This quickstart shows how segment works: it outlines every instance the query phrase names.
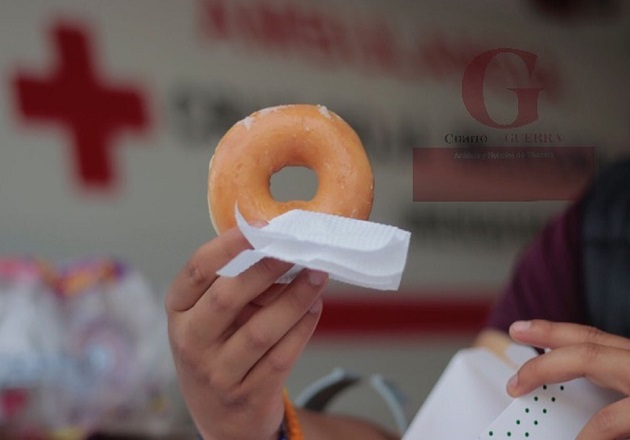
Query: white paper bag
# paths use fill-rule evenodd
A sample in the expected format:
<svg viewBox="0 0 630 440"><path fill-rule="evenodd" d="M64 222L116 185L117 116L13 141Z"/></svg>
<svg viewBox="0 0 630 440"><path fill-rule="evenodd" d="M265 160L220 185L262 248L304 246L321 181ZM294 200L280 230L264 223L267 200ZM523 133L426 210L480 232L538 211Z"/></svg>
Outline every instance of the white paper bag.
<svg viewBox="0 0 630 440"><path fill-rule="evenodd" d="M471 348L460 351L453 358L420 409L402 440L446 439L451 440L573 440L589 420L598 410L620 398L619 394L596 386L582 378L559 384L545 385L527 395L512 399L506 392L506 383L523 362L537 354L534 350L513 344L507 351L503 360L485 348Z"/></svg>

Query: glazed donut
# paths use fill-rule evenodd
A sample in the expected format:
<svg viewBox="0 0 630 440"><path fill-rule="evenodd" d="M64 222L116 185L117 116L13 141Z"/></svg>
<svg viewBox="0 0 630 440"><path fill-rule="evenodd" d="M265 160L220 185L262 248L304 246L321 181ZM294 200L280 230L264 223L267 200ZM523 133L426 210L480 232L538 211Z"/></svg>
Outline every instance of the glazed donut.
<svg viewBox="0 0 630 440"><path fill-rule="evenodd" d="M293 104L262 109L241 120L229 129L218 143L209 165L207 196L210 216L215 231L219 234L236 225L235 204L246 220L269 220L292 209L301 209L366 220L370 216L373 200L373 174L367 155L357 134L343 119L323 106L303 104ZM272 196L270 186L271 176L286 166L302 166L310 169L317 175L318 187L312 200L277 201Z"/></svg>

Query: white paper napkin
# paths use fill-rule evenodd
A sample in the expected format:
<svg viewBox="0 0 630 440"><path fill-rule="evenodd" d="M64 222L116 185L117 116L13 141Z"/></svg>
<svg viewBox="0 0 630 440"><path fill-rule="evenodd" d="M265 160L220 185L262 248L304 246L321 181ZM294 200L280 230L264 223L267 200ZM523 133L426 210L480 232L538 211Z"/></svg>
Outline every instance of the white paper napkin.
<svg viewBox="0 0 630 440"><path fill-rule="evenodd" d="M236 217L238 226L254 249L244 251L218 271L218 275L231 277L236 276L263 258L269 257L296 264L295 268L278 281L287 282L301 269L308 268L327 272L332 279L359 286L382 290L396 290L399 286L406 262L411 233L395 227L371 222L326 214L301 210L292 210L271 220L267 225L261 228L250 226L236 208Z"/></svg>

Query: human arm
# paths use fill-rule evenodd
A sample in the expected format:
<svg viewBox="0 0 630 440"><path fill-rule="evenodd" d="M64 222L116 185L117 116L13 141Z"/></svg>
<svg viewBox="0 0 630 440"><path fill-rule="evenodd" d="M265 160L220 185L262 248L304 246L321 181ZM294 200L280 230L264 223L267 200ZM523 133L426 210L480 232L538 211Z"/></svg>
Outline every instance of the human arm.
<svg viewBox="0 0 630 440"><path fill-rule="evenodd" d="M625 397L599 411L582 430L576 440L611 440L630 437L630 339L604 332L593 327L569 323L557 323L541 320L515 322L510 328L510 335L515 341L544 349L549 351L526 362L509 382L507 388L509 394L515 397L523 395L546 383L557 383L580 377L585 377L597 385L617 391Z"/></svg>
<svg viewBox="0 0 630 440"><path fill-rule="evenodd" d="M476 337L472 344L473 347L480 347L489 350L497 356L505 360L505 353L510 344L513 343L507 332L491 328L485 328Z"/></svg>
<svg viewBox="0 0 630 440"><path fill-rule="evenodd" d="M288 285L275 284L275 280L290 268L290 264L266 258L236 277L230 278L216 276L216 272L236 255L251 246L236 228L199 247L176 277L168 293L165 303L169 326L169 337L181 391L192 418L204 440L276 440L284 414L283 395L286 380L317 325L322 309L322 294L328 278L324 273L306 270ZM361 438L377 440L391 439L368 423L351 419L298 411L306 440ZM354 431L365 433L353 436Z"/></svg>

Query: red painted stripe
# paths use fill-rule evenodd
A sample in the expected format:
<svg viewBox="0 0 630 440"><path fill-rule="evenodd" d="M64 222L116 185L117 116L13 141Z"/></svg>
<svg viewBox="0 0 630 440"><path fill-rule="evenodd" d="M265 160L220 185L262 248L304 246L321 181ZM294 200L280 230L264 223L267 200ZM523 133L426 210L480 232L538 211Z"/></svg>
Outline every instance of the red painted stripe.
<svg viewBox="0 0 630 440"><path fill-rule="evenodd" d="M438 333L451 335L472 334L478 332L484 325L492 304L493 295L466 295L466 298L447 296L438 297L434 296L405 294L390 298L376 297L369 293L363 296L356 295L348 296L327 296L324 302L324 310L316 331L318 337L345 336L415 336Z"/></svg>

